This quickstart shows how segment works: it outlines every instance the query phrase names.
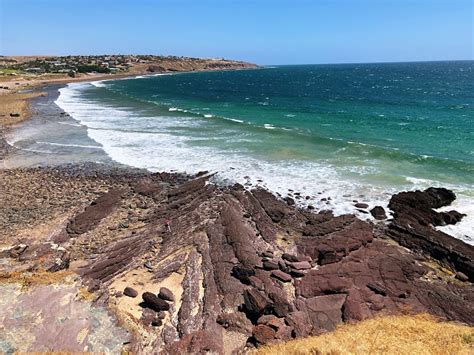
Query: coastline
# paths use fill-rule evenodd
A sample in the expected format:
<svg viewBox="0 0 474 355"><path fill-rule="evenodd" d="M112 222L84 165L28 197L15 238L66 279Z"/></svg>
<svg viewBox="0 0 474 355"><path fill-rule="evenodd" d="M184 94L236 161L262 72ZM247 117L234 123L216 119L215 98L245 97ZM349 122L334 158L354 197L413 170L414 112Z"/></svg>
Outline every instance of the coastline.
<svg viewBox="0 0 474 355"><path fill-rule="evenodd" d="M196 69L185 71L171 71L156 73L150 72L143 68L140 70L134 70L128 73L116 74L87 74L80 77L73 78L68 76L44 78L40 76L32 79L23 79L9 78L9 80L0 79L0 169L7 168L4 163L9 151L15 149L6 141L5 136L11 128L30 119L31 115L30 105L32 100L38 97L47 95L41 89L60 84L65 86L71 83L89 83L101 81L128 79L133 79L142 76L171 75L169 74L204 72L241 70L254 69L258 67L249 66L248 68L242 67L219 69ZM60 90L59 86L56 90Z"/></svg>
<svg viewBox="0 0 474 355"><path fill-rule="evenodd" d="M331 331L339 324L371 318L385 313L426 312L446 320L474 325L473 297L474 291L474 247L436 230L432 226L457 223L463 217L455 211L436 212L432 209L447 208L453 201L453 194L443 189L396 194L390 201L395 217L387 219L378 209L376 222L365 222L352 215L335 216L331 211L315 211L297 206L289 199L284 200L261 188L245 189L243 185L219 186L211 183L212 175L206 172L191 175L162 172L154 173L118 164L112 161L96 163L86 161L34 168L0 169L0 203L3 207L0 222L3 235L0 247L0 285L6 306L0 312L5 319L22 309L26 310L15 324L10 326L4 337L11 348L22 350L46 350L95 351L103 350L182 353L209 350L219 353L250 351L256 347ZM52 114L66 120L58 107L51 113L46 104L55 97L39 96L31 100L44 104L31 109L46 108L43 119ZM54 345L37 330L43 328L53 336L59 327L68 331L71 339L55 339ZM35 300L40 298L61 306L35 309ZM28 319L39 312L45 320L33 326ZM20 343L15 337L18 332L29 333L31 338ZM51 82L46 90L57 90ZM68 317L71 308L76 312L74 317ZM78 318L94 321L84 321L78 326ZM59 325L57 319L66 319Z"/></svg>

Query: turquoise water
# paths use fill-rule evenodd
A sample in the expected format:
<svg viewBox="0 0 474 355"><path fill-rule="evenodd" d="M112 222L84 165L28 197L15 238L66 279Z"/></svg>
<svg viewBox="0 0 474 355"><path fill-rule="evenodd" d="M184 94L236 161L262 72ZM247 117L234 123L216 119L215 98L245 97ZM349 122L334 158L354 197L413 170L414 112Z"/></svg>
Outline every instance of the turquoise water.
<svg viewBox="0 0 474 355"><path fill-rule="evenodd" d="M172 170L194 172L201 170L217 171L220 181L261 184L285 196L290 188L311 198L300 203L310 203L319 208L332 208L341 213L354 212L353 201L357 200L386 205L390 194L403 189L425 188L432 185L452 188L459 194L458 208L472 215L474 202L474 61L455 62L283 66L253 70L179 74L141 77L130 80L103 81L90 84L73 84L62 90L57 103L87 128L89 136L102 145L106 153L114 159L123 163L153 170ZM453 231L445 229L466 240L472 233L471 216ZM325 197L331 197L331 201L320 201Z"/></svg>

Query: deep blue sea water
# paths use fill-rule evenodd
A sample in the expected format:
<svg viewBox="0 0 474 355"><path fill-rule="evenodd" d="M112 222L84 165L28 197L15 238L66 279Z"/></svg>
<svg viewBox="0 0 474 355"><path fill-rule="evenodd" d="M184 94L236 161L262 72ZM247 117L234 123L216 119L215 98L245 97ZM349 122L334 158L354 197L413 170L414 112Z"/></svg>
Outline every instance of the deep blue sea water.
<svg viewBox="0 0 474 355"><path fill-rule="evenodd" d="M87 128L89 137L98 142L112 159L129 165L156 170L171 170L193 172L203 170L218 171L217 181L263 185L283 195L296 191L311 198L301 200L301 204L313 204L317 209L332 208L338 213L355 212L354 200L387 206L389 195L400 190L444 186L455 190L459 198L454 207L469 214L463 223L443 229L466 240L473 236L474 204L474 61L453 62L322 65L285 66L252 70L177 74L140 77L134 79L72 84L62 90L57 104Z"/></svg>

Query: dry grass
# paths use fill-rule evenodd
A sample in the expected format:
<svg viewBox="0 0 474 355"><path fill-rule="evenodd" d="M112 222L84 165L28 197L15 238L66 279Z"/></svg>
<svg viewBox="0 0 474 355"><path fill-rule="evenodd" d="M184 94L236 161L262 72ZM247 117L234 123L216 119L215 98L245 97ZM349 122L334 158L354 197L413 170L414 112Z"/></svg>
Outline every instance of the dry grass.
<svg viewBox="0 0 474 355"><path fill-rule="evenodd" d="M422 354L474 354L474 327L467 326L449 322L442 322L427 314L416 315L388 316L375 318L354 324L346 324L339 327L334 332L315 337L296 340L281 344L261 348L257 350L256 354L264 355L293 354L381 354L409 354L413 355Z"/></svg>

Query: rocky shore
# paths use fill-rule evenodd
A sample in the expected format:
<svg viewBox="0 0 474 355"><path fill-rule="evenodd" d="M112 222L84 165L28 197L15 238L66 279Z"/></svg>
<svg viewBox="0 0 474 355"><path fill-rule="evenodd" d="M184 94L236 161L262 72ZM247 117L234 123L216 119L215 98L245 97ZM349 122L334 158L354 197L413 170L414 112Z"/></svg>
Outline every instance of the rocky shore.
<svg viewBox="0 0 474 355"><path fill-rule="evenodd" d="M440 188L395 194L389 202L394 218L387 221L384 209L367 206L377 218L376 224L362 221L352 215L334 216L332 212L298 208L291 200L282 200L262 189L245 189L242 185L218 186L210 182L211 174L203 172L194 176L126 169L93 164L77 164L52 168L0 170L0 287L2 295L0 302L0 351L119 351L181 353L229 353L246 351L258 346L332 331L338 324L363 320L377 315L426 312L444 319L474 325L474 248L433 228L438 225L457 223L463 216L455 211L435 213L434 208L448 205L456 198L453 192Z"/></svg>

